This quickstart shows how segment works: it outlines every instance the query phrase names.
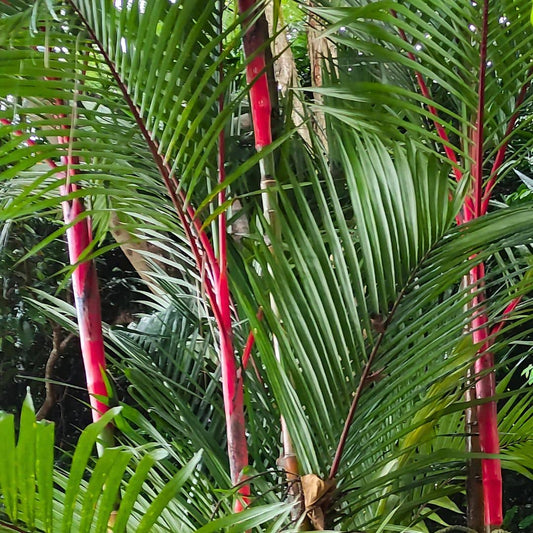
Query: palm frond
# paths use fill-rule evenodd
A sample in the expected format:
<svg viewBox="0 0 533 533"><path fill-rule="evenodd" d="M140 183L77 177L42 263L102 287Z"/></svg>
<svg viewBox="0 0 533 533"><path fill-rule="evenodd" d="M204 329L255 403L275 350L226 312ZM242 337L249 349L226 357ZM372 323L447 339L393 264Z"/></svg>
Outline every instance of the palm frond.
<svg viewBox="0 0 533 533"><path fill-rule="evenodd" d="M5 503L3 513L12 524L22 523L28 528L46 532L66 531L101 532L108 531L108 524L114 524L114 531L168 531L160 519L170 499L175 497L194 475L195 469L201 458L201 453L196 454L183 469L165 479L156 463L167 454L156 448L145 450L126 446L107 448L93 466L91 455L103 428L118 416L120 408L112 409L97 422L90 425L83 431L73 454L69 470L65 471L54 467L54 426L46 421L36 422L31 399L28 395L22 409L18 438L16 444L14 416L3 413L0 419L2 451L2 463L0 483L2 498ZM159 484L161 492L144 507L139 505L142 499L141 491L146 492L152 483ZM91 476L87 482L88 472Z"/></svg>
<svg viewBox="0 0 533 533"><path fill-rule="evenodd" d="M485 141L485 167L493 163L499 150L505 148L510 140L528 128L529 119L516 121L531 105L532 53L532 34L529 20L530 6L526 0L511 0L489 6L486 64L481 60L482 30L482 5L461 0L444 6L441 2L382 2L350 1L342 2L340 7L321 7L313 10L330 23L326 35L340 46L341 66L341 83L318 91L329 97L324 110L362 131L374 129L399 138L405 129L412 136L423 140L440 152L444 144L455 152L462 171L469 171L471 157L472 133L476 127L480 91L484 96L483 122ZM433 122L440 124L448 134L445 141L435 130ZM351 102L349 106L343 106L342 101ZM422 83L428 93L423 95Z"/></svg>
<svg viewBox="0 0 533 533"><path fill-rule="evenodd" d="M342 133L338 137L340 158L333 178L326 164L308 159L304 182L289 173L290 186L281 195L282 244L272 243L275 253L257 243L247 265L252 295L264 309L264 321L250 317L269 389L286 420L303 472L327 475L355 391L372 352L372 368L382 379L363 392L347 441L338 478L340 494L338 520L350 527L363 527L384 513L383 504L398 506L396 518L411 516L419 501L442 497L458 489L451 480L462 477L464 451L440 438L441 450L434 447L439 426L451 416L455 427L451 434L463 433L456 415L464 409L465 374L480 347L473 345L464 328L471 322L471 312L464 308L477 292L471 287L459 289L461 280L473 265L499 251L531 242L529 209L503 212L454 230L454 206L447 197L448 178L431 155L396 146L393 153L370 135L360 141ZM486 307L491 317L515 295L502 290ZM487 291L499 285L499 275L506 266L494 270L487 280ZM278 363L272 350L270 331L281 345L282 361ZM273 293L280 319L270 309L266 295ZM248 292L239 288L243 306L251 310ZM352 199L348 213L342 207L341 196ZM529 292L531 282L519 288L520 294ZM527 270L527 262L522 262L521 275Z"/></svg>

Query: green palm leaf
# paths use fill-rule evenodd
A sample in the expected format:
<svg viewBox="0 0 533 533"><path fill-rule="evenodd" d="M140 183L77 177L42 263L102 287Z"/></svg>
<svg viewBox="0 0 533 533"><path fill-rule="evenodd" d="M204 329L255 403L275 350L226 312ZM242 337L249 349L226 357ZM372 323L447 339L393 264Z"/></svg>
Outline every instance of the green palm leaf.
<svg viewBox="0 0 533 533"><path fill-rule="evenodd" d="M519 120L511 132L505 130L515 113L523 113L531 104L531 92L527 90L532 78L532 33L529 20L530 6L526 0L513 0L490 4L488 18L486 78L480 77L480 63L482 11L480 5L461 0L447 5L437 1L415 1L407 5L401 2L370 2L354 0L342 2L342 7L322 7L313 10L330 23L327 35L340 45L339 54L347 68L342 68L339 85L317 90L330 97L324 109L359 130L376 129L397 138L405 130L440 151L443 142L431 124L436 117L428 108L431 104L437 109L438 121L445 129L461 166L468 171L472 138L479 105L479 90L484 90L485 163L492 162L499 148L528 128L529 119ZM415 73L420 73L429 91L429 99L421 94L416 84ZM343 107L342 101L356 103Z"/></svg>
<svg viewBox="0 0 533 533"><path fill-rule="evenodd" d="M162 531L160 518L170 498L175 496L193 476L202 454L198 452L184 468L164 481L156 463L161 454L155 449L148 452L130 447L107 448L92 467L90 457L103 428L118 416L120 408L113 408L97 422L88 426L82 433L75 449L69 471L65 472L55 468L53 459L54 439L53 425L45 421L37 422L29 394L22 408L19 435L15 446L14 416L5 413L1 415L1 441L6 452L1 458L2 477L0 487L2 498L6 503L3 513L12 524L20 523L32 530L48 532L63 531L106 532L112 511L116 512L116 531L132 530L133 523L136 531ZM146 489L149 483L162 484L160 493L142 512L138 496L141 488ZM124 489L124 499L118 499ZM127 470L131 475L125 477Z"/></svg>
<svg viewBox="0 0 533 533"><path fill-rule="evenodd" d="M41 164L71 153L84 161L75 177L83 189L99 240L105 239L112 209L135 237L157 241L163 256L145 254L154 261L153 278L163 294L153 297L153 313L131 328L110 328L107 343L141 413L125 406L115 419L127 446L108 450L93 467L88 458L96 438L94 427L88 430L72 460L71 473L50 477L51 450L17 471L14 460L33 451L35 442L51 442L50 430L38 432L26 406L21 449L11 437L0 440L4 468L0 477L7 516L50 529L61 509L62 527L104 530L118 490L123 496L116 518L116 530L172 531L180 522L183 531L239 531L254 527L272 532L286 526L291 508L282 502L287 485L276 460L279 454L279 414L285 418L303 472L327 477L357 388L362 390L342 454L333 505L326 510L332 527L347 530L424 530L423 520L438 519L438 508L452 506L449 495L460 490L466 454L462 450L465 372L478 353L465 331L473 316L468 306L478 289L461 285L462 278L481 260L493 265L484 285L490 296L485 307L491 326L512 297L529 294L528 257L533 239L531 206L501 211L458 229L453 225L469 183L453 184L442 144L456 151L461 171L470 172L472 135L479 103L480 55L479 10L471 1L344 1L313 10L328 22L327 35L338 44L340 74L332 73L330 86L315 90L327 97L321 109L333 116L328 123L328 155L313 136L310 148L288 130L275 147L281 240L257 211L255 176L251 168L264 154L231 163L229 202L216 208L216 142L245 93L238 18L229 17L221 33L216 1L146 2L68 0L58 21L51 2L17 2L0 7L0 115L14 124L1 126L2 221L57 209L59 178ZM251 229L241 242L230 244L230 283L238 300L233 319L248 318L234 333L240 352L250 325L255 334L254 369L245 370L246 402L252 482L257 498L242 515L230 515L231 488L227 471L216 343L202 288L202 273L191 251L191 238L167 196L183 190L178 208L190 201L203 209L194 219L211 231L214 218L231 203L232 194L241 194ZM484 118L486 137L484 161L489 164L509 137L505 128L516 111L530 107L529 81L533 47L526 0L507 0L490 8ZM530 389L508 395L502 390L505 464L529 475L529 442L512 424L530 428ZM517 319L493 348L514 361L510 345L526 342ZM45 312L70 328L69 307L48 296ZM525 137L514 158L530 148L526 119L511 134ZM434 129L432 104L449 138L445 143ZM421 73L432 94L421 97L413 73ZM373 371L377 380L363 388L362 375ZM11 436L13 421L5 416L0 428ZM71 143L57 142L58 131L69 132ZM217 111L218 97L230 100L223 113ZM272 339L280 344L281 362L276 357ZM180 274L173 277L163 270L162 263ZM51 479L66 493L63 502ZM23 146L32 135L38 147ZM245 151L233 138L233 151Z"/></svg>
<svg viewBox="0 0 533 533"><path fill-rule="evenodd" d="M251 318L262 364L275 400L287 422L304 473L327 474L354 393L369 355L377 349L371 369L380 372L383 379L362 395L346 444L339 474L339 513L336 518L346 527L366 527L378 515L397 507L396 518L405 520L421 501L441 497L458 489L449 480L461 475L463 452L450 436L462 431L457 416L464 408L465 373L478 351L464 331L472 316L465 306L474 294L471 288L459 289L459 283L475 262L486 260L496 251L532 241L530 209L508 210L459 229L453 227L454 205L448 201L448 174L439 169L433 156L397 146L393 154L377 140L369 136L358 142L343 130L338 139L337 182L324 165L308 159L307 184L299 184L296 175L290 175L291 188L280 194L283 209L280 222L283 244L273 243L274 253L257 243L248 270L253 296L264 309L264 321ZM489 314L496 313L512 296L504 291L486 306ZM455 424L448 439L439 438L440 451L435 447L440 425ZM270 332L275 335L283 354L279 365L271 347ZM373 330L372 321L376 314L384 315L385 331ZM503 266L493 272L486 282L497 286ZM279 315L272 313L266 295L273 293ZM341 196L352 198L350 212L343 212ZM239 291L244 301L252 297L243 290ZM531 290L529 282L519 292Z"/></svg>

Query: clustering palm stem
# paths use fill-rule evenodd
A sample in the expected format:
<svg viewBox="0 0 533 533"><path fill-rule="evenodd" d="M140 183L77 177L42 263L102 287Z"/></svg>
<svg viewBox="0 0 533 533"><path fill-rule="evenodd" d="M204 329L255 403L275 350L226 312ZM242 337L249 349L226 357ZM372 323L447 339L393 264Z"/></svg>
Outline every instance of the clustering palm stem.
<svg viewBox="0 0 533 533"><path fill-rule="evenodd" d="M228 449L232 483L237 484L241 482L240 476L242 471L248 464L248 452L245 431L244 406L243 375L237 368L232 339L231 302L228 282L227 261L227 219L224 211L219 215L218 222L219 254L218 260L220 265L216 291L217 302L221 313L221 321L219 325L221 341L221 353L223 388L226 420L228 427ZM219 134L218 145L218 180L220 185L225 182L225 136L223 128ZM241 484L238 491L243 500L236 500L235 510L240 511L249 502L250 488L248 484ZM224 187L219 192L218 199L220 206L224 205L226 198L226 193ZM224 4L222 0L219 5L220 31L222 31ZM224 108L224 94L219 97L219 112L222 113ZM219 70L219 82L222 82L223 71L222 64ZM220 42L220 54L224 43Z"/></svg>
<svg viewBox="0 0 533 533"><path fill-rule="evenodd" d="M99 400L98 396L107 397L107 392L103 376L106 366L102 330L101 307L97 273L94 260L83 260L79 262L84 252L92 246L92 234L89 222L89 218L83 215L83 204L80 198L62 201L63 215L65 224L69 225L66 233L68 245L70 264L77 265L72 274L72 284L77 314L82 356L83 356L88 390L91 396L91 404L93 408L93 420L97 420L109 408ZM76 170L72 167L78 163L69 156L65 156L62 163L68 166L66 184L59 189L63 197L78 190L75 184L69 183L68 178L76 175Z"/></svg>
<svg viewBox="0 0 533 533"><path fill-rule="evenodd" d="M462 212L456 216L458 223L462 224L486 214L491 195L499 170L504 162L509 140L520 114L520 107L524 101L531 82L532 68L528 72L526 82L522 87L516 100L515 111L508 122L503 143L497 152L488 181L484 184L483 174L485 90L487 62L489 0L484 0L481 6L479 83L478 92L477 114L470 135L472 144L469 151L472 159L471 171L472 183L471 191L466 197ZM475 398L480 400L494 397L495 391L494 357L490 349L495 337L503 326L503 319L489 332L487 326L488 318L483 308L484 295L483 284L485 273L484 263L473 267L468 277L468 281L476 293L471 303L473 316L471 325L473 340L479 347L479 356L474 366L475 378L474 382ZM484 518L486 526L499 525L503 522L501 465L499 459L482 459L482 469L484 509ZM479 404L474 415L478 423L480 448L483 453L499 454L499 442L497 426L497 408L495 400ZM442 140L445 152L453 166L453 171L458 182L464 177L458 166L458 160L454 150L450 148L447 134L439 120L437 110L429 104L428 109L435 116L434 123L438 134ZM421 92L426 98L432 98L421 72L414 72ZM503 314L506 316L516 308L520 301L519 296L509 303ZM405 32L399 28L399 35L404 41L408 42ZM409 50L408 57L416 62L416 56ZM397 17L396 13L392 12L393 17Z"/></svg>
<svg viewBox="0 0 533 533"><path fill-rule="evenodd" d="M246 69L246 79L250 86L250 97L256 151L260 152L272 143L272 127L271 120L273 95L270 94L267 70L268 23L264 14L258 14L257 10L260 4L257 0L239 0L239 10L241 14L248 15L244 23L246 27L243 39L245 56L248 61ZM273 156L270 152L264 156L260 163L263 210L266 220L271 227L273 238L279 238L280 230L277 218L277 207L275 171ZM281 460L282 466L285 470L290 488L290 498L297 501L300 497L299 488L295 482L298 478L298 463L286 422L282 415L280 422L283 453ZM276 357L280 362L281 358L279 343L274 335L272 341ZM277 306L272 294L269 301L273 311L277 315ZM295 506L295 514L301 513L299 506Z"/></svg>
<svg viewBox="0 0 533 533"><path fill-rule="evenodd" d="M246 69L246 80L250 85L250 96L256 150L260 151L272 143L272 137L271 118L272 106L268 83L266 57L266 48L268 40L268 25L264 15L258 16L255 10L259 5L258 0L239 0L239 9L242 14L249 15L244 23L247 27L243 39L244 52L248 62Z"/></svg>
<svg viewBox="0 0 533 533"><path fill-rule="evenodd" d="M72 275L72 283L75 307L77 312L80 342L92 412L93 420L97 422L108 409L108 405L100 400L108 396L104 376L106 366L102 331L101 308L97 274L94 260L81 259L86 251L92 246L92 237L89 219L85 214L81 198L66 198L79 190L78 185L70 182L70 178L76 176L77 159L69 155L62 157L62 164L66 166L67 172L60 170L57 164L51 159L45 160L50 167L57 171L58 177L66 182L60 186L60 194L65 198L62 202L64 221L68 227L66 232L70 264L75 266ZM69 144L69 136L60 136L58 141ZM29 146L35 146L36 142L28 138L25 142ZM5 119L0 119L1 124L10 125L9 121ZM23 136L23 131L17 130L13 133L18 136Z"/></svg>
<svg viewBox="0 0 533 533"><path fill-rule="evenodd" d="M522 273L499 264L485 277L486 258L532 240L528 207L513 208L484 217L494 185L503 172L509 140L528 123L519 117L529 101L532 71L511 72L528 57L518 40L527 42L526 0L521 0L498 22L498 5L489 1L410 4L383 2L359 2L355 9L315 1L312 10L333 23L325 35L359 51L353 62L362 71L333 78L334 88L318 87L319 94L331 95L322 111L336 116L326 128L334 141L333 153L311 144L303 152L301 138L281 138L274 165L271 122L277 122L269 52L269 31L262 13L270 0L238 0L233 21L227 26L227 0L211 0L205 7L192 0L138 2L61 0L56 22L46 12L55 2L35 3L32 20L48 24L36 38L27 32L33 5L31 0L8 0L22 9L0 9L1 45L2 114L26 98L43 125L52 124L59 144L25 148L31 155L16 163L15 145L32 144L29 128L0 150L11 194L3 219L25 216L37 191L60 188L74 271L87 272L73 287L82 310L90 310L95 274L84 265L92 252L89 201L80 172L91 169L98 182L96 208L110 198L133 215L150 236L168 232L164 206L151 207L161 191L153 184L153 170L162 183L179 227L160 262L180 266L184 277L173 281L161 273L162 291L192 303L190 278L198 281L198 299L205 305L196 320L175 305L146 318L135 332L111 331L117 353L129 355L123 364L139 405L156 413L155 429L145 420L131 440L147 450L156 469L164 448L176 465L202 447L189 477L165 490L157 475L139 479L136 471L114 469L122 449L105 450L114 478L103 478L98 464L87 489L100 482L110 501L114 487L128 498L132 480L142 500L133 507L133 523L150 517L153 505L164 508L163 530L173 519L191 529L212 530L264 527L273 532L302 522L304 513L318 530L331 518L335 527L354 531L413 526L435 517L429 508L438 498L444 507L464 471L455 459L459 410L471 405L465 416L466 436L488 451L498 445L495 405L493 355L504 325L515 315L528 273L508 297L489 290L496 271L506 273L509 284ZM231 202L230 180L243 180L258 160L264 243L249 239L232 251L224 207ZM224 136L224 125L231 115L228 88L241 84L241 63L230 58L243 35L247 83L236 99L249 92L256 156L241 163L233 159L231 176L225 172L234 149L241 150L242 142ZM467 454L479 469L479 495L475 521L468 519L469 531L486 532L485 523L498 523L499 469L496 460L484 461L485 487L483 491L481 458L496 455ZM255 331L250 332L240 359L235 350L238 313L229 282L246 311L268 308L269 334L261 336L261 372L270 378L265 385L252 357ZM283 488L268 481L276 470L250 476L248 445L255 442L257 462L278 451L280 433L283 446L277 465L285 471L283 502L271 503ZM16 443L17 455L7 461L39 507L44 498L33 498L33 475L18 476L24 448ZM502 426L517 428L529 398L513 394L525 407L508 404ZM247 389L248 444L244 403L244 373L251 363L260 386ZM236 499L231 517L216 490L232 484ZM25 169L44 161L49 152L54 185L38 165L30 185ZM57 492L67 511L80 482ZM81 513L94 511L94 502L82 491ZM365 387L381 375L386 381L365 398ZM314 501L310 478L329 491ZM265 487L249 510L251 484ZM137 414L123 408L121 419L138 426ZM214 335L203 336L205 313L211 316ZM281 170L293 186L286 195L279 183ZM215 204L208 224L199 209ZM327 473L335 450L328 480L299 473ZM398 126L416 139L397 140ZM515 108L510 110L509 88L516 88ZM99 430L116 411L111 408L98 423ZM172 450L160 442L161 435L172 436ZM34 203L41 208L56 203L47 197ZM10 484L0 467L0 491ZM86 81L77 101L77 75ZM273 408L286 416L272 425ZM409 66L412 79L403 77L402 65ZM478 436L478 417L488 423ZM383 81L367 81L378 70ZM476 352L479 359L463 377ZM497 119L506 113L510 118L502 126ZM502 54L491 56L493 41ZM94 514L104 515L101 499ZM340 479L333 504L329 496ZM208 355L216 349L215 368ZM493 309L504 311L492 322ZM467 402L456 402L464 390ZM85 233L73 231L84 222Z"/></svg>

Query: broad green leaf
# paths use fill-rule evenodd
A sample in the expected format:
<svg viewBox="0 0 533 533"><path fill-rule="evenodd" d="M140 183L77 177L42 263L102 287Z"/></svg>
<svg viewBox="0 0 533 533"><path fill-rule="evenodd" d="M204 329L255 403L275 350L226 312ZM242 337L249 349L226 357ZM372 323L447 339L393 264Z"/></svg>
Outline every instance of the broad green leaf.
<svg viewBox="0 0 533 533"><path fill-rule="evenodd" d="M124 492L121 497L119 510L116 516L113 533L121 533L125 531L132 510L135 504L137 497L141 491L146 480L148 474L155 462L155 458L150 454L146 454L138 464L133 475L130 479Z"/></svg>
<svg viewBox="0 0 533 533"><path fill-rule="evenodd" d="M0 472L0 487L2 492L6 513L12 521L16 520L18 513L18 499L16 461L15 426L14 416L0 411L0 461L1 465Z"/></svg>
<svg viewBox="0 0 533 533"><path fill-rule="evenodd" d="M20 496L22 520L32 529L35 523L36 470L36 441L37 427L32 399L28 392L22 407L19 433L16 450L16 461L17 483Z"/></svg>
<svg viewBox="0 0 533 533"><path fill-rule="evenodd" d="M64 510L62 524L62 531L66 533L70 531L72 524L74 510L76 506L80 484L86 471L88 461L95 448L98 439L105 428L122 409L119 407L114 407L105 413L98 421L91 424L83 431L79 439L73 456L67 485L65 493Z"/></svg>
<svg viewBox="0 0 533 533"><path fill-rule="evenodd" d="M142 533L149 532L151 527L156 523L158 517L168 503L183 486L193 475L202 457L201 451L195 455L191 461L180 470L155 498L146 511L142 519L137 527L137 532Z"/></svg>
<svg viewBox="0 0 533 533"><path fill-rule="evenodd" d="M198 529L195 533L213 533L221 531L227 531L233 533L243 532L250 528L258 526L282 514L289 515L291 506L284 503L278 503L270 505L247 509L239 513L234 514L215 520L208 524Z"/></svg>
<svg viewBox="0 0 533 533"><path fill-rule="evenodd" d="M37 422L36 433L36 477L38 493L37 496L38 508L38 517L42 522L44 530L48 533L53 533L53 503L54 499L53 486L54 458L54 425L46 421Z"/></svg>

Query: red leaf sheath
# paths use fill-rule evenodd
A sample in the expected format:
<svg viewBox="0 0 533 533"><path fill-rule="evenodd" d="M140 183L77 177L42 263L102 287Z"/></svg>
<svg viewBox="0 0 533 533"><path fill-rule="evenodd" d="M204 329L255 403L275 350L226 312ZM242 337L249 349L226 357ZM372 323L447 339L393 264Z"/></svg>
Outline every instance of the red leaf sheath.
<svg viewBox="0 0 533 533"><path fill-rule="evenodd" d="M248 83L252 83L257 76L259 72L264 71L250 88L250 99L252 111L253 122L255 141L255 146L258 151L272 143L271 118L271 102L269 93L267 76L264 70L266 64L264 54L256 57L247 65L247 79Z"/></svg>
<svg viewBox="0 0 533 533"><path fill-rule="evenodd" d="M105 359L102 332L100 298L96 269L93 261L84 261L77 266L72 277L72 282L79 327L80 342L91 406L93 407L93 421L98 420L104 412L108 411L108 406L96 399L93 395L108 396L103 377L105 369ZM83 218L67 230L67 239L70 262L73 265L77 264L82 253L92 241L92 236L88 218ZM83 205L79 197L69 201L65 200L62 204L65 224L69 224L83 213ZM68 183L60 187L61 196L65 196L77 190L77 185ZM62 163L68 166L80 163L76 157L62 157ZM50 168L57 169L57 165L52 159L45 159ZM0 119L0 125L11 125L10 121L6 119ZM31 139L26 139L27 146L35 146L35 142ZM23 136L22 130L15 130L14 135ZM75 175L75 170L71 167L68 172L71 176ZM67 174L59 173L59 178L64 178ZM66 143L65 138L61 136L60 140Z"/></svg>

